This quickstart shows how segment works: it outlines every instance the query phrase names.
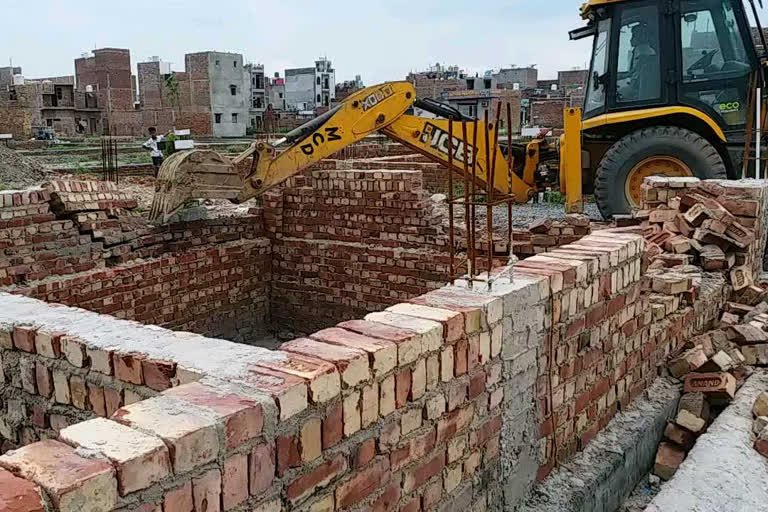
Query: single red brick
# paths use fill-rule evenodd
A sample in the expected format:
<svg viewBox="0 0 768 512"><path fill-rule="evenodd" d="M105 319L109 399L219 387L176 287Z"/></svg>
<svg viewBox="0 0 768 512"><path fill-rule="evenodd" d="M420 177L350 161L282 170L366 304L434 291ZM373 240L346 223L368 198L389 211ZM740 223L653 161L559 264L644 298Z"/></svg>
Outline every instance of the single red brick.
<svg viewBox="0 0 768 512"><path fill-rule="evenodd" d="M0 468L0 510L4 512L43 512L44 510L39 489L32 482L16 477L11 473Z"/></svg>
<svg viewBox="0 0 768 512"><path fill-rule="evenodd" d="M400 408L406 405L411 388L411 369L403 369L396 374L396 407Z"/></svg>
<svg viewBox="0 0 768 512"><path fill-rule="evenodd" d="M419 496L412 498L403 505L399 510L399 512L420 512L420 501Z"/></svg>
<svg viewBox="0 0 768 512"><path fill-rule="evenodd" d="M655 460L654 473L665 481L670 479L675 473L684 460L686 455L685 450L670 443L662 442L659 446Z"/></svg>
<svg viewBox="0 0 768 512"><path fill-rule="evenodd" d="M337 508L344 508L359 503L379 488L388 484L390 476L388 459L384 458L375 463L367 469L358 472L349 480L338 487L335 492Z"/></svg>
<svg viewBox="0 0 768 512"><path fill-rule="evenodd" d="M326 485L341 474L347 469L346 460L341 454L321 465L290 483L286 490L286 496L292 503L307 496L313 492L317 487Z"/></svg>
<svg viewBox="0 0 768 512"><path fill-rule="evenodd" d="M438 481L426 487L422 496L422 510L432 510L439 502L442 496L443 486L443 482L439 480Z"/></svg>
<svg viewBox="0 0 768 512"><path fill-rule="evenodd" d="M400 483L399 480L388 486L380 496L373 502L371 512L391 512L395 510L400 499L401 494L400 491Z"/></svg>
<svg viewBox="0 0 768 512"><path fill-rule="evenodd" d="M142 371L142 357L137 354L127 354L113 353L113 362L115 377L120 380L134 384L140 385L143 384Z"/></svg>
<svg viewBox="0 0 768 512"><path fill-rule="evenodd" d="M459 376L466 374L468 370L468 355L469 343L467 339L461 339L454 345L454 375Z"/></svg>
<svg viewBox="0 0 768 512"><path fill-rule="evenodd" d="M104 389L91 383L87 383L88 391L88 400L91 410L97 415L103 417L107 417L104 393Z"/></svg>
<svg viewBox="0 0 768 512"><path fill-rule="evenodd" d="M469 399L472 399L478 396L485 391L485 387L486 375L484 371L480 370L471 376L470 380L469 389Z"/></svg>
<svg viewBox="0 0 768 512"><path fill-rule="evenodd" d="M275 474L275 449L273 444L256 446L250 454L250 495L258 495L271 487Z"/></svg>
<svg viewBox="0 0 768 512"><path fill-rule="evenodd" d="M376 444L375 439L371 438L364 441L358 446L354 460L354 464L355 468L359 468L369 463L376 456Z"/></svg>
<svg viewBox="0 0 768 512"><path fill-rule="evenodd" d="M413 468L404 473L403 486L403 491L409 493L419 488L433 477L440 473L445 465L445 452L443 450L424 463Z"/></svg>
<svg viewBox="0 0 768 512"><path fill-rule="evenodd" d="M221 472L217 469L212 469L200 477L193 479L192 483L193 487L193 493L194 511L219 512L221 499Z"/></svg>
<svg viewBox="0 0 768 512"><path fill-rule="evenodd" d="M474 336L469 338L468 342L467 359L467 369L471 371L481 363L480 342L480 336Z"/></svg>
<svg viewBox="0 0 768 512"><path fill-rule="evenodd" d="M157 360L142 360L141 363L143 376L145 384L150 388L157 391L163 391L172 387L171 380L175 375L176 371L176 363Z"/></svg>
<svg viewBox="0 0 768 512"><path fill-rule="evenodd" d="M448 411L452 411L463 404L467 400L468 386L467 382L455 381L448 387L447 406Z"/></svg>
<svg viewBox="0 0 768 512"><path fill-rule="evenodd" d="M30 406L29 411L32 424L40 428L46 428L45 413L42 408L35 406Z"/></svg>
<svg viewBox="0 0 768 512"><path fill-rule="evenodd" d="M471 424L474 414L474 408L471 403L460 409L458 409L446 415L438 421L437 432L437 444L440 445L445 441L454 437L457 433L462 431Z"/></svg>
<svg viewBox="0 0 768 512"><path fill-rule="evenodd" d="M19 350L30 353L35 353L35 340L36 330L31 327L15 326L13 333L13 345Z"/></svg>
<svg viewBox="0 0 768 512"><path fill-rule="evenodd" d="M340 442L343 436L343 412L341 404L338 404L330 410L322 423L322 444L323 450L330 448Z"/></svg>
<svg viewBox="0 0 768 512"><path fill-rule="evenodd" d="M235 507L247 499L249 495L249 489L248 454L239 454L232 456L225 461L222 473L222 501L224 510L228 510Z"/></svg>
<svg viewBox="0 0 768 512"><path fill-rule="evenodd" d="M165 394L213 411L225 425L227 448L232 449L243 444L259 435L263 429L264 419L264 414L262 405L254 400L231 393L222 392L199 382L185 384L166 391Z"/></svg>
<svg viewBox="0 0 768 512"><path fill-rule="evenodd" d="M192 493L192 485L191 481L188 481L181 486L175 489L165 492L164 499L163 510L167 512L193 512L194 509Z"/></svg>
<svg viewBox="0 0 768 512"><path fill-rule="evenodd" d="M302 461L299 449L299 440L298 436L287 436L279 436L277 439L277 472L280 477L290 468L300 467L302 465Z"/></svg>
<svg viewBox="0 0 768 512"><path fill-rule="evenodd" d="M49 368L37 361L35 368L36 380L37 384L38 394L46 398L51 398L53 391L53 386L51 372Z"/></svg>
<svg viewBox="0 0 768 512"><path fill-rule="evenodd" d="M104 394L106 414L107 417L111 417L114 413L124 405L123 400L122 391L118 391L110 388L104 388Z"/></svg>

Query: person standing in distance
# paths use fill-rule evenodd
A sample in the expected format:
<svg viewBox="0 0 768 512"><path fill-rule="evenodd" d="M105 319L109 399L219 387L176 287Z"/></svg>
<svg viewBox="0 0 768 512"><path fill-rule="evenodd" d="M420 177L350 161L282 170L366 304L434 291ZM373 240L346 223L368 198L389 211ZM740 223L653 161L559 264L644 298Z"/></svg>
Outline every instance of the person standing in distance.
<svg viewBox="0 0 768 512"><path fill-rule="evenodd" d="M163 153L159 148L159 144L164 140L165 136L161 135L157 135L157 131L155 127L150 127L148 130L150 137L142 146L145 149L149 150L155 170L155 177L157 177L159 169L163 161Z"/></svg>

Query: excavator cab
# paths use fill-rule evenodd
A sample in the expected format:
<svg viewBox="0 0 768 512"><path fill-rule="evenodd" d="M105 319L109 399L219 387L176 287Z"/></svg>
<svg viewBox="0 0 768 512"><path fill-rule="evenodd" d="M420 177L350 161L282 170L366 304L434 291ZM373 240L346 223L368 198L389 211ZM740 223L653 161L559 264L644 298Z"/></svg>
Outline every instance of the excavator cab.
<svg viewBox="0 0 768 512"><path fill-rule="evenodd" d="M763 84L762 66L754 45L749 22L741 0L591 0L581 8L587 25L570 33L571 39L594 38L581 127L581 164L586 192L593 191L599 208L604 217L623 214L640 204L642 179L652 175L730 178L741 177L754 101L754 90Z"/></svg>

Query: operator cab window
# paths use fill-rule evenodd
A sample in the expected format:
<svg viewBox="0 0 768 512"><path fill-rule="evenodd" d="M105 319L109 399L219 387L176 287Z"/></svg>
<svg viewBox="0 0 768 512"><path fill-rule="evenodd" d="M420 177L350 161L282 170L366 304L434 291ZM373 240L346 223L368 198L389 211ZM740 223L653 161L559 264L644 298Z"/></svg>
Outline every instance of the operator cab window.
<svg viewBox="0 0 768 512"><path fill-rule="evenodd" d="M726 2L719 3L712 9L699 9L706 6L704 2L690 2L684 1L681 21L683 80L688 82L725 77L734 73L739 74L751 69L732 9Z"/></svg>
<svg viewBox="0 0 768 512"><path fill-rule="evenodd" d="M704 109L720 117L725 124L733 127L745 124L748 103L747 92L752 67L735 13L730 0L682 0L681 5L680 26L682 74L680 93L682 101Z"/></svg>
<svg viewBox="0 0 768 512"><path fill-rule="evenodd" d="M610 27L610 20L606 19L598 22L597 32L594 41L591 72L589 78L585 102L585 113L589 113L604 108L606 99L606 85L608 54L608 46Z"/></svg>
<svg viewBox="0 0 768 512"><path fill-rule="evenodd" d="M646 102L661 99L660 46L658 24L658 11L655 5L647 6L626 8L622 10L618 39L618 54L616 84L616 102L621 103Z"/></svg>

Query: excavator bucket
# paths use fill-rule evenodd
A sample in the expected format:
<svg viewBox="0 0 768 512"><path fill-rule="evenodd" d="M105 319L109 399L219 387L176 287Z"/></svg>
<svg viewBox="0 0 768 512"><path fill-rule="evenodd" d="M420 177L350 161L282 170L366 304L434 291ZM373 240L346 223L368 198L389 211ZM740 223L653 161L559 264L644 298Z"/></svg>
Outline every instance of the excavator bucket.
<svg viewBox="0 0 768 512"><path fill-rule="evenodd" d="M242 187L242 179L233 163L228 159L215 151L205 150L193 150L173 154L164 161L159 171L155 188L155 193L149 215L150 222L165 223L190 200L195 198L218 199L236 199Z"/></svg>

